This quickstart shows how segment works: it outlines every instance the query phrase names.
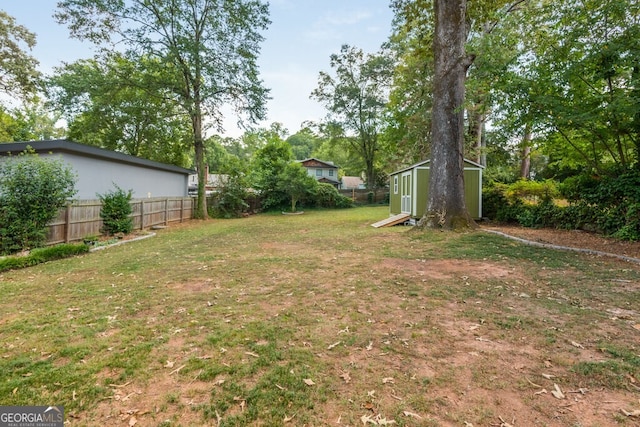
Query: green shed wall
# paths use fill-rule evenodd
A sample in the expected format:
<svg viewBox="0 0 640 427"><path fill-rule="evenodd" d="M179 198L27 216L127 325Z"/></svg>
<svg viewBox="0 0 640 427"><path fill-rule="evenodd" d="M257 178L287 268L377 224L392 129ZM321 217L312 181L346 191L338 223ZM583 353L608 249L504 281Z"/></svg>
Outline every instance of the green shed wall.
<svg viewBox="0 0 640 427"><path fill-rule="evenodd" d="M410 171L413 177L412 188L412 217L421 219L426 209L430 171L428 165L424 165L394 173L390 177L390 214L401 214L401 189L402 181L401 176ZM465 162L464 178L465 186L465 202L470 215L475 219L481 219L481 169ZM395 191L394 180L397 175L399 184L397 194Z"/></svg>

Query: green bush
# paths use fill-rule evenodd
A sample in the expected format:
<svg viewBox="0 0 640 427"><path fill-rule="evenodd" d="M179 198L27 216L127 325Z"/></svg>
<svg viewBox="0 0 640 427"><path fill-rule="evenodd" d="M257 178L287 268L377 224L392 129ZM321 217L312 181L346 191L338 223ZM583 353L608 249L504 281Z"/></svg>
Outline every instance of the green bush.
<svg viewBox="0 0 640 427"><path fill-rule="evenodd" d="M132 212L131 202L132 196L132 190L125 191L118 186L114 184L115 189L103 194L97 194L102 204L100 215L103 221L103 225L102 232L108 235L119 233L129 234L133 228L133 221L130 216Z"/></svg>
<svg viewBox="0 0 640 427"><path fill-rule="evenodd" d="M246 201L248 194L243 178L239 175L231 175L224 183L220 191L214 196L212 201L211 216L219 218L237 218L242 216L249 206Z"/></svg>
<svg viewBox="0 0 640 427"><path fill-rule="evenodd" d="M54 246L35 249L25 256L13 256L0 259L0 272L15 269L23 268L39 264L45 262L75 256L89 251L89 246L85 244L62 244Z"/></svg>
<svg viewBox="0 0 640 427"><path fill-rule="evenodd" d="M318 183L315 193L312 196L315 206L321 208L348 208L353 207L353 203L351 199L339 193L339 192L332 184L326 183Z"/></svg>
<svg viewBox="0 0 640 427"><path fill-rule="evenodd" d="M75 187L75 177L70 167L61 160L56 158L41 158L32 152L26 152L17 156L8 158L0 162L0 254L9 254L41 246L45 243L47 226L56 216L58 212L76 192Z"/></svg>

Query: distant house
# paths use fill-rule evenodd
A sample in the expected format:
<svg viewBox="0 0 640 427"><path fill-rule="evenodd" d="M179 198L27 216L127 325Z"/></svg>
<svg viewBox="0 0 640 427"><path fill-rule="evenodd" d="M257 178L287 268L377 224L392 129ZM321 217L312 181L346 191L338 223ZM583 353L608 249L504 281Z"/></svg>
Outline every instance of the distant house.
<svg viewBox="0 0 640 427"><path fill-rule="evenodd" d="M426 210L430 171L430 160L425 160L390 174L390 215L406 214L415 219L421 218ZM482 215L482 174L484 166L464 158L464 166L463 177L465 185L465 204L471 216L475 219L480 219Z"/></svg>
<svg viewBox="0 0 640 427"><path fill-rule="evenodd" d="M21 154L29 146L42 158L49 157L57 157L66 162L77 175L76 190L76 199L96 199L98 194L105 194L115 189L114 184L126 191L131 190L133 198L170 197L187 197L188 178L192 170L148 160L92 146L81 144L66 140L41 141L6 143L0 143L0 162L5 156Z"/></svg>
<svg viewBox="0 0 640 427"><path fill-rule="evenodd" d="M357 176L343 176L341 179L340 189L348 190L357 189L365 189L366 187L364 182L362 178Z"/></svg>
<svg viewBox="0 0 640 427"><path fill-rule="evenodd" d="M222 189L229 179L229 175L223 174L213 174L207 173L207 180L205 188L205 191L207 195L218 192ZM190 195L197 195L198 185L198 175L193 173L189 175L188 182L188 191Z"/></svg>
<svg viewBox="0 0 640 427"><path fill-rule="evenodd" d="M329 183L337 188L340 186L340 182L338 178L338 166L330 162L321 160L314 158L310 158L300 161L301 165L306 168L309 175L315 178L318 182Z"/></svg>

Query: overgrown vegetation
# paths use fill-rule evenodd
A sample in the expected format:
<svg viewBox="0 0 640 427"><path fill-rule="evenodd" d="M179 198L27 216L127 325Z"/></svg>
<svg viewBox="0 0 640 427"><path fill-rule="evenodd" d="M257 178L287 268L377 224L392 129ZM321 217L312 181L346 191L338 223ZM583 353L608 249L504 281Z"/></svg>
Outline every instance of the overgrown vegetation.
<svg viewBox="0 0 640 427"><path fill-rule="evenodd" d="M527 227L548 227L566 229L580 229L597 232L624 240L636 241L640 240L640 173L634 169L617 174L600 177L585 175L578 175L565 180L562 184L557 185L551 181L540 182L520 180L512 184L491 183L485 187L483 194L483 209L486 217L502 222L514 222ZM558 199L564 200L566 205L558 205Z"/></svg>
<svg viewBox="0 0 640 427"><path fill-rule="evenodd" d="M76 192L75 187L75 177L69 166L60 159L50 158L42 158L32 152L26 152L0 161L0 254L9 254L42 246L46 242L46 225L55 218L59 211Z"/></svg>
<svg viewBox="0 0 640 427"><path fill-rule="evenodd" d="M100 215L103 221L103 225L102 232L108 235L113 235L119 233L129 234L133 228L133 219L131 218L132 210L131 202L132 198L132 190L126 191L114 184L115 189L102 194L97 194L102 204Z"/></svg>

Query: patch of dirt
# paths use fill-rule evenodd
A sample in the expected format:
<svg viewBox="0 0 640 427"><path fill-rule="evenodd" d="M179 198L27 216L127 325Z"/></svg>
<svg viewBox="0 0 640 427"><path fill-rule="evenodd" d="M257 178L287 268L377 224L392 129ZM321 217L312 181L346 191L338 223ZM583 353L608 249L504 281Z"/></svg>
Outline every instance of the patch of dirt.
<svg viewBox="0 0 640 427"><path fill-rule="evenodd" d="M589 232L580 230L565 230L545 228L537 229L511 225L504 225L489 224L481 226L481 229L491 230L501 232L508 235L538 243L592 250L640 259L640 242L631 242L623 241Z"/></svg>

